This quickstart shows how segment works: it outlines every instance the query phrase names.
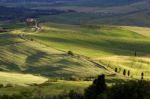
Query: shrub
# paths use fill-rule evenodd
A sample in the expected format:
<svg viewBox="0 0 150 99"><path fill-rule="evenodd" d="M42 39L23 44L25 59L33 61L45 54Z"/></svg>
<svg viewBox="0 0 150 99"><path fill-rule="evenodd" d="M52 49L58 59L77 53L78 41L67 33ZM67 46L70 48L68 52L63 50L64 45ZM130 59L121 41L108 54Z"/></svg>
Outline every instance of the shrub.
<svg viewBox="0 0 150 99"><path fill-rule="evenodd" d="M74 56L74 53L72 51L68 51L68 55L73 56Z"/></svg>

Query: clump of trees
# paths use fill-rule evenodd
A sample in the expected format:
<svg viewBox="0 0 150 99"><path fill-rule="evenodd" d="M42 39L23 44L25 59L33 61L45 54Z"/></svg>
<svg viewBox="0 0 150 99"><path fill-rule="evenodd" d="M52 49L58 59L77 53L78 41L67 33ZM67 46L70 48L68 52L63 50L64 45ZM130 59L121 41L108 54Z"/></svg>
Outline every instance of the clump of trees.
<svg viewBox="0 0 150 99"><path fill-rule="evenodd" d="M92 85L85 90L85 96L84 94L85 99L150 99L150 82L148 81L141 80L137 81L130 81L122 83L118 83L114 85L111 87L107 87L105 83L105 78L104 80L105 76L103 75L99 76L96 80L95 79Z"/></svg>
<svg viewBox="0 0 150 99"><path fill-rule="evenodd" d="M98 99L100 97L103 99L108 96L106 95L107 91L106 93L107 89L107 88L105 80L105 75L101 75L99 76L98 77L98 78L94 80L92 85L88 87L85 91L85 96L84 94L85 98L86 99Z"/></svg>
<svg viewBox="0 0 150 99"><path fill-rule="evenodd" d="M131 74L130 70L127 71L125 68L123 71L123 75L126 76L126 74L129 78ZM118 68L115 68L115 72L118 73Z"/></svg>
<svg viewBox="0 0 150 99"><path fill-rule="evenodd" d="M117 84L113 86L108 90L110 90L108 94L109 96L110 97L106 99L150 99L150 82L146 81L139 80L141 81L129 81L125 83L122 84L122 83Z"/></svg>

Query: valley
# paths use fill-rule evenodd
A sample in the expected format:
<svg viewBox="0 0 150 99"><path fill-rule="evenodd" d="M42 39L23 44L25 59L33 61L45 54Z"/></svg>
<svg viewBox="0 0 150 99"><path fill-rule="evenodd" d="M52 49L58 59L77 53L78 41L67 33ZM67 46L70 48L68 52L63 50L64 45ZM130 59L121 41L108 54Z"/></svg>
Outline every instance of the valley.
<svg viewBox="0 0 150 99"><path fill-rule="evenodd" d="M120 95L120 90L126 90L124 92L128 94L128 90L130 90L141 93L146 96L145 89L149 90L150 72L150 5L150 1L148 0L104 0L60 0L45 0L41 1L30 0L32 1L24 0L25 1L19 0L0 0L0 99L85 99L86 93L91 92L89 95L95 95L97 90L102 87L107 87L103 93L98 95L104 97L90 98L88 99L120 99L120 98L107 98L104 96L115 95ZM122 99L128 99L127 94ZM144 98L134 98L137 99L146 99ZM133 96L138 96L133 93ZM121 92L121 97L123 96Z"/></svg>

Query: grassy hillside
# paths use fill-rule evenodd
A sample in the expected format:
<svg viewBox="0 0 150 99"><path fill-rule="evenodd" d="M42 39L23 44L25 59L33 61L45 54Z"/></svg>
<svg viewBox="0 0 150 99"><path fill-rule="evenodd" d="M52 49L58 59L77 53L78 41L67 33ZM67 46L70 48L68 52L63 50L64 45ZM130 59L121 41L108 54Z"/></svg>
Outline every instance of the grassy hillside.
<svg viewBox="0 0 150 99"><path fill-rule="evenodd" d="M62 24L46 23L41 25L43 30L34 32L23 24L6 24L2 26L10 28L10 32L1 32L0 35L0 84L6 85L10 84L14 86L8 87L0 88L0 94L16 94L21 92L26 91L36 94L40 91L43 94L52 96L57 95L63 93L69 92L69 90L77 90L82 93L84 89L91 84L91 81L81 81L84 80L90 80L102 73L107 75L106 78L107 84L111 86L113 83L125 81L131 79L140 79L141 72L144 72L144 78L149 80L150 72L150 67L149 69L150 61L150 40L148 34L149 28L136 27L126 26L115 26L93 25L70 25ZM123 71L125 68L126 72L130 71L130 76L123 76ZM73 56L68 54L67 51L72 51L74 55ZM119 69L117 73L114 72L115 68ZM78 80L76 81L66 81L68 80ZM135 50L137 55L135 58Z"/></svg>
<svg viewBox="0 0 150 99"><path fill-rule="evenodd" d="M149 72L148 67L150 63L149 57L150 49L149 44L150 46L150 41L149 37L143 35L127 29L123 27L111 26L76 26L51 24L49 25L50 26L46 25L45 26L41 32L34 33L28 34L31 36L36 40L43 44L45 44L48 46L52 47L66 51L70 50L81 55L84 55L92 58L92 59L97 61L101 64L114 70L116 67L119 68L119 73L121 74L124 69L132 71L131 72L132 76L136 77L134 78L140 77L141 72L145 72L145 74L148 78ZM136 51L138 57L134 57L135 51Z"/></svg>
<svg viewBox="0 0 150 99"><path fill-rule="evenodd" d="M140 34L145 36L146 37L150 37L150 31L149 33L150 29L150 28L143 27L129 26L123 26L123 28L125 28L131 31L136 32Z"/></svg>
<svg viewBox="0 0 150 99"><path fill-rule="evenodd" d="M23 86L27 86L27 85L36 83L39 84L43 83L49 79L43 77L31 75L32 74L26 74L14 73L4 72L0 72L0 84L3 84L7 86L7 84L12 84L12 86L19 85Z"/></svg>
<svg viewBox="0 0 150 99"><path fill-rule="evenodd" d="M145 37L144 35L129 30L124 27L114 26L105 26L85 25L77 26L73 25L57 24L53 24L42 24L42 30L37 32L33 32L28 28L21 28L15 29L14 27L10 27L12 31L8 32L0 33L0 38L2 38L0 41L1 46L0 47L0 70L3 71L12 72L27 73L37 75L52 77L67 78L74 77L82 77L80 78L89 77L94 77L99 74L103 73L108 75L110 74L114 74L114 69L118 68L119 70L117 74L122 76L122 71L125 69L131 71L131 76L135 78L139 78L141 72L144 72L146 77L150 75L149 67L150 62L149 58L150 48L150 41L149 37ZM76 54L73 56L67 54L68 51L71 51ZM137 56L138 57L134 57L134 56L136 50ZM120 76L116 76L119 78L123 78ZM14 26L17 28L17 25Z"/></svg>
<svg viewBox="0 0 150 99"><path fill-rule="evenodd" d="M71 50L76 53L80 53L79 54L88 56L93 57L100 57L108 55L125 55L134 56L134 52L135 50L137 51L139 56L144 56L148 54L150 49L148 45L149 45L149 38L145 37L142 35L135 32L130 31L120 27L112 26L95 26L97 27L91 26L80 26L82 27L76 26L53 26L51 27L44 27L44 30L40 32L29 34L32 36L36 39L48 45L59 49L60 48L66 51ZM146 46L146 48L141 47L143 46Z"/></svg>
<svg viewBox="0 0 150 99"><path fill-rule="evenodd" d="M79 55L72 56L68 55L67 52L58 49L53 46L50 47L35 40L30 40L32 36L30 37L22 36L24 35L20 34L19 30L14 30L14 31L7 33L1 33L0 36L2 38L0 41L1 46L0 47L0 71L15 72L29 73L33 74L46 76L53 77L62 77L66 78L74 76L81 77L92 77L97 75L101 73L106 73L107 75L107 70L104 69L104 67L101 67L97 66L97 64L91 61L86 58L78 56ZM33 34L36 34L34 31Z"/></svg>
<svg viewBox="0 0 150 99"><path fill-rule="evenodd" d="M86 81L67 81L59 80L61 81L48 82L45 84L41 84L38 86L32 86L28 87L24 86L18 86L14 87L2 88L0 90L0 95L6 94L8 95L17 94L21 92L32 92L32 94L38 94L39 90L41 93L42 94L52 96L61 94L66 93L67 93L71 90L79 90L77 91L83 93L84 89L88 87L91 83L92 82Z"/></svg>

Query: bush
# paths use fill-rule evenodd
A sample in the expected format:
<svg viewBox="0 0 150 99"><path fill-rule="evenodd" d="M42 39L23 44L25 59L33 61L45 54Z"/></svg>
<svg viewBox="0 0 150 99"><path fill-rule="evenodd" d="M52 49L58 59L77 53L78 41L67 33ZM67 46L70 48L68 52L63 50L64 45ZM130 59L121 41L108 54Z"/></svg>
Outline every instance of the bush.
<svg viewBox="0 0 150 99"><path fill-rule="evenodd" d="M74 53L72 51L68 51L68 55L74 56Z"/></svg>

